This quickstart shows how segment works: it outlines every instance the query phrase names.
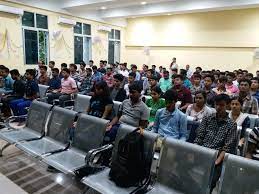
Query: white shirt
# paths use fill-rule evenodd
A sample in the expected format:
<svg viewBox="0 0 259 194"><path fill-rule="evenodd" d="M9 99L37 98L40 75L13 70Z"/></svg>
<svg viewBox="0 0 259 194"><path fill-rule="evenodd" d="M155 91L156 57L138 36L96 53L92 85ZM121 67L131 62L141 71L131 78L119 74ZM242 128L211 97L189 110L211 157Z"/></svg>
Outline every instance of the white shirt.
<svg viewBox="0 0 259 194"><path fill-rule="evenodd" d="M171 69L178 69L178 64L174 63L173 64L171 67Z"/></svg>
<svg viewBox="0 0 259 194"><path fill-rule="evenodd" d="M191 78L193 74L192 70L189 69L187 72L187 78L191 79L189 78Z"/></svg>
<svg viewBox="0 0 259 194"><path fill-rule="evenodd" d="M128 77L129 76L129 72L126 70L122 71L124 70L120 70L119 73L120 75L121 73L124 77Z"/></svg>

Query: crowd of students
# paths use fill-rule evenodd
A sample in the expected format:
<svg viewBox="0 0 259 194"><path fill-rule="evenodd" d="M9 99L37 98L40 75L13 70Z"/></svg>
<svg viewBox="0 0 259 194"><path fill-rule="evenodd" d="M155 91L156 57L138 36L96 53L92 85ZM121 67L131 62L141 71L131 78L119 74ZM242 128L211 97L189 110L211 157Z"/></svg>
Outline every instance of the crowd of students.
<svg viewBox="0 0 259 194"><path fill-rule="evenodd" d="M30 106L31 102L39 97L39 89L38 84L49 86L47 93L47 102L52 104L57 98L60 106L64 107L66 101L74 98L77 93L91 96L90 105L86 111L89 115L110 120L106 130L104 142L110 142L115 139L118 127L122 123L136 127L147 128L163 137L170 137L184 141L188 139L187 126L187 119L200 122L194 143L206 147L219 150L219 154L216 163L216 174L213 178L213 188L218 180L225 152L236 154L236 146L243 147L245 130L250 126L249 114L258 115L259 85L259 71L254 75L246 70L236 70L232 72L216 70L205 71L200 67L196 67L194 73L187 64L185 69L179 69L175 57L168 70L160 65L159 69L154 65L150 68L146 65L142 65L142 70L138 70L136 64L128 67L127 63L107 65L107 61L100 61L99 67L95 66L92 59L87 66L82 60L78 69L77 65L62 63L61 70L55 67L55 62L50 60L48 68L43 62L39 62L37 69L27 69L24 77L21 76L18 70L14 69L9 72L8 68L2 65L0 67L0 75L2 111L5 117L10 116L12 111L14 115L21 115L26 114L26 107ZM113 115L113 100L122 102L117 115ZM250 142L253 148L258 141L258 132L255 128ZM240 140L237 139L237 125L242 127Z"/></svg>

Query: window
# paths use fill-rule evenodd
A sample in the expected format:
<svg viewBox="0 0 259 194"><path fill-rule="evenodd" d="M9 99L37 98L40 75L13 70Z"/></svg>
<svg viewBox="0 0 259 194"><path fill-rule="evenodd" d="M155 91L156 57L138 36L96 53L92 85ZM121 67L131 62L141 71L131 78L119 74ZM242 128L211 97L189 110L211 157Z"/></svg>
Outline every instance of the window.
<svg viewBox="0 0 259 194"><path fill-rule="evenodd" d="M22 26L23 34L24 48L25 60L25 64L37 64L39 60L40 61L44 61L46 64L48 61L48 46L49 42L48 40L49 36L48 29L48 17L44 15L32 13L30 12L24 12L24 14L22 18Z"/></svg>
<svg viewBox="0 0 259 194"><path fill-rule="evenodd" d="M120 36L121 38L120 32L121 31L112 29L108 36L109 37L108 54L108 62L109 64L113 64L117 62L120 62Z"/></svg>
<svg viewBox="0 0 259 194"><path fill-rule="evenodd" d="M82 60L86 62L88 62L91 58L91 49L92 45L91 40L91 25L77 22L76 25L75 27L74 25L74 60L75 64L79 64Z"/></svg>

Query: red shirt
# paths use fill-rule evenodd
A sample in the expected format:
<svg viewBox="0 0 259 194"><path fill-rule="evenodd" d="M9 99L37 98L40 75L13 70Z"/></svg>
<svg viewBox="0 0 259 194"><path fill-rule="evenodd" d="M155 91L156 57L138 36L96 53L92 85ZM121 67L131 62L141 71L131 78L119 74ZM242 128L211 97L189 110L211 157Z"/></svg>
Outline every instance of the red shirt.
<svg viewBox="0 0 259 194"><path fill-rule="evenodd" d="M191 93L191 91L184 86L182 86L180 90L177 92L178 96L178 101L181 101L182 102L180 107L182 107L186 104L188 103L192 103L193 101ZM177 91L175 87L171 88L176 91Z"/></svg>

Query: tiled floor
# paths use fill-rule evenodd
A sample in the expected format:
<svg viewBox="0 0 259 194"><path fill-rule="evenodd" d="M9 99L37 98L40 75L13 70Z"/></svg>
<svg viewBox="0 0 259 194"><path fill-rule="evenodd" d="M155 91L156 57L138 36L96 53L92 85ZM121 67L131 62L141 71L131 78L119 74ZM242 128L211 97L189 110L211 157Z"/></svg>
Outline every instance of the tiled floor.
<svg viewBox="0 0 259 194"><path fill-rule="evenodd" d="M9 183L11 184L12 182L20 187L21 189L30 194L76 194L80 194L84 192L85 186L77 180L71 176L65 175L61 173L53 173L46 171L47 166L45 164L38 161L26 155L13 146L9 146L4 152L3 155L0 159L0 173L4 178L10 179ZM9 189L8 191L10 185L6 185L8 183L2 183L1 180L2 180L0 175L0 180L1 194L12 194L16 192L11 193ZM5 142L0 140L0 147L2 147ZM15 185L12 186L15 187Z"/></svg>

